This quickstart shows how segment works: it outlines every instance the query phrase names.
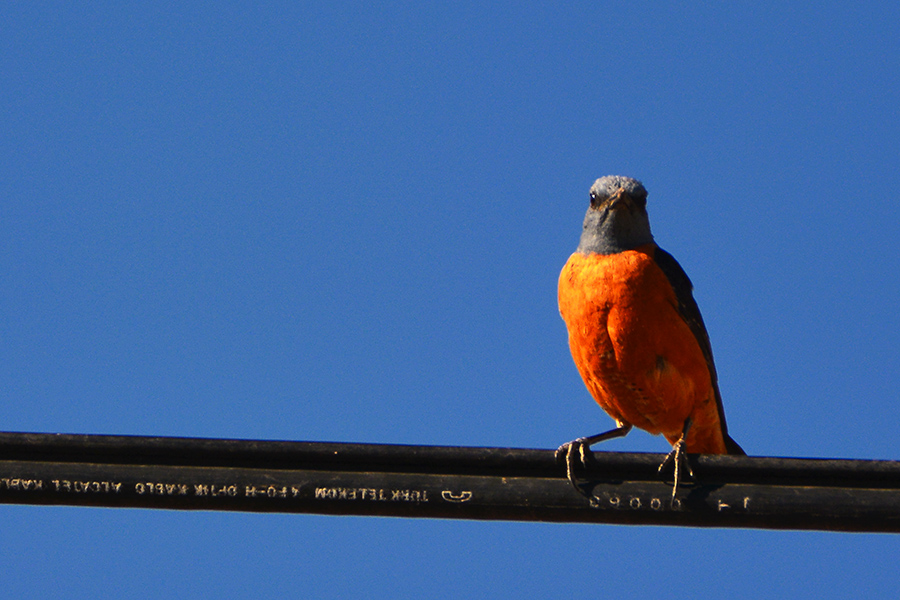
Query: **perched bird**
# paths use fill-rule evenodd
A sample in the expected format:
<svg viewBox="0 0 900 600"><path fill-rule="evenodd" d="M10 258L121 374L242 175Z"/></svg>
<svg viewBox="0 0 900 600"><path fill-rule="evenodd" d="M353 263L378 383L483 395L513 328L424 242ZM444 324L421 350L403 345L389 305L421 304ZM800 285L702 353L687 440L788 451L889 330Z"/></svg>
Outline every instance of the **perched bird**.
<svg viewBox="0 0 900 600"><path fill-rule="evenodd" d="M566 462L568 479L579 492L574 470L580 461L583 466L591 444L625 435L635 426L654 434L662 434L674 446L659 471L674 463L673 503L682 473L687 466L685 453L745 454L728 434L708 334L692 292L692 283L676 260L654 242L646 209L647 191L638 180L620 176L609 176L598 179L590 189L590 204L585 217L579 245L561 271L558 287L559 310L568 328L570 350L578 370L595 401L616 421L616 429L563 444L557 451L558 460Z"/></svg>

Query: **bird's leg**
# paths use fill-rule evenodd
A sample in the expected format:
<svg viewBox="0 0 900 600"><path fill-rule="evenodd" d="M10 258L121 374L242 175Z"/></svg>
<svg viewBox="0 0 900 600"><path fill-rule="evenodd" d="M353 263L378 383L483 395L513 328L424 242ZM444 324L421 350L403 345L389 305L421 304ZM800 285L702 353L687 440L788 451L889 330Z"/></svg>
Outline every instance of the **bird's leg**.
<svg viewBox="0 0 900 600"><path fill-rule="evenodd" d="M600 442L628 435L633 426L628 423L620 423L616 429L590 436L582 437L562 445L556 450L556 461L561 462L565 461L568 480L579 493L584 494L583 490L578 486L575 475L575 464L577 460L582 466L587 467L587 454L590 450L590 446Z"/></svg>
<svg viewBox="0 0 900 600"><path fill-rule="evenodd" d="M674 482L671 503L673 509L681 477L681 470L686 468L689 477L693 478L693 473L687 458L685 450L686 438L693 422L690 416L685 421L681 437L673 446L672 451L668 454L657 471L662 472L669 464L674 463Z"/></svg>

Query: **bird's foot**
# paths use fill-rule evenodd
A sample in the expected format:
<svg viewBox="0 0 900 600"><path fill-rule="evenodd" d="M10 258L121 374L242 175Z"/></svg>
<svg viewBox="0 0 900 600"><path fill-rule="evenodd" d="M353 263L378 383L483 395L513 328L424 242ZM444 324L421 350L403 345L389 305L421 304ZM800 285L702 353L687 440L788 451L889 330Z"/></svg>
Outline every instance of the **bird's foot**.
<svg viewBox="0 0 900 600"><path fill-rule="evenodd" d="M682 480L684 471L686 470L687 476L692 479L694 475L687 458L687 454L685 450L685 441L683 436L673 447L657 470L661 473L671 464L674 464L674 482L670 506L674 509L679 485Z"/></svg>
<svg viewBox="0 0 900 600"><path fill-rule="evenodd" d="M565 464L566 468L567 478L577 492L583 495L588 495L578 484L575 471L576 467L584 468L587 466L588 456L590 453L590 438L583 437L561 445L556 451L555 456L558 463Z"/></svg>
<svg viewBox="0 0 900 600"><path fill-rule="evenodd" d="M620 422L617 428L597 435L582 437L562 445L557 450L555 454L557 462L566 464L567 479L579 493L589 498L592 496L585 492L578 484L575 473L576 466L578 462L582 468L586 468L593 455L589 449L592 445L606 440L623 437L632 429L632 424Z"/></svg>

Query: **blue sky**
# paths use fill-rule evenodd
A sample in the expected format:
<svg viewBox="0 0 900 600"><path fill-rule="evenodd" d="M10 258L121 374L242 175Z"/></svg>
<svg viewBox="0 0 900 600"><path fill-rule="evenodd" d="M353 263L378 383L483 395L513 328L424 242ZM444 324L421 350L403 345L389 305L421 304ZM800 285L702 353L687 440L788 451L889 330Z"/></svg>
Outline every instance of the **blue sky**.
<svg viewBox="0 0 900 600"><path fill-rule="evenodd" d="M588 395L572 363L556 304L556 277L577 242L590 185L598 176L621 173L644 181L654 235L690 274L712 339L731 434L751 455L896 459L900 377L900 210L894 197L900 186L900 10L893 3L747 3L728 7L666 3L271 3L254 8L238 2L142 4L9 3L0 15L0 430L546 448L612 425ZM897 536L3 506L5 528L0 553L7 593L59 593L75 599L108 595L379 597L550 597L669 594L681 589L701 598L897 596ZM666 441L636 431L605 449L662 452Z"/></svg>

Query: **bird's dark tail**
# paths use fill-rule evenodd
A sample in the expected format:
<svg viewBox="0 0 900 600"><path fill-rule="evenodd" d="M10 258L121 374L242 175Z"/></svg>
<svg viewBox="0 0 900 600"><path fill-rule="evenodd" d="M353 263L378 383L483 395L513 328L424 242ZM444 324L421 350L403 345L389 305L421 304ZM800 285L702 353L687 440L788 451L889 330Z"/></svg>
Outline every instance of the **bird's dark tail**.
<svg viewBox="0 0 900 600"><path fill-rule="evenodd" d="M746 452L742 449L738 443L733 440L727 433L724 437L725 446L728 454L741 455L746 455Z"/></svg>

